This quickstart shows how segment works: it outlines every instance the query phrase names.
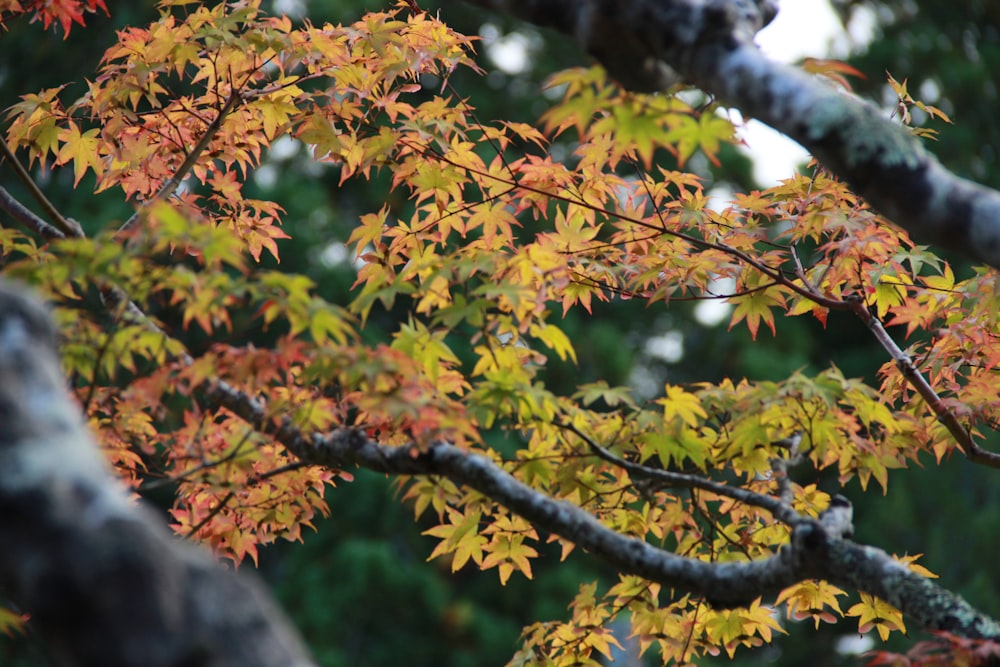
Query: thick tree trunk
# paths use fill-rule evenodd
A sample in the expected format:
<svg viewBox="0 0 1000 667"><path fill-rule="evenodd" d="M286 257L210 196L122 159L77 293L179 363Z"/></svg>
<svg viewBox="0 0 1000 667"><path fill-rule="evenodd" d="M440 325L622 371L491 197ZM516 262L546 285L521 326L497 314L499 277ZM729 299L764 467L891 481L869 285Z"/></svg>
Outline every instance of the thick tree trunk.
<svg viewBox="0 0 1000 667"><path fill-rule="evenodd" d="M254 581L223 568L204 552L174 538L153 512L133 502L114 478L81 419L79 408L66 390L56 353L56 334L45 307L21 290L0 282L0 591L31 617L31 624L58 665L78 667L302 667L313 664L299 638L268 595Z"/></svg>

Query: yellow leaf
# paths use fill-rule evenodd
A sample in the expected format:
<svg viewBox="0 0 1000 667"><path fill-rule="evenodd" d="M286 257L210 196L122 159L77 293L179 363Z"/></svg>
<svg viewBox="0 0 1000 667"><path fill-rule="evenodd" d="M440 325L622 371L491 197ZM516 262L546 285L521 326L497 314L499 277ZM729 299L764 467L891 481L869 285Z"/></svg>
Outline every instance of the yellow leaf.
<svg viewBox="0 0 1000 667"><path fill-rule="evenodd" d="M570 356L575 364L577 360L576 355L570 340L563 331L554 325L548 324L541 326L533 324L530 330L531 334L537 337L558 354L559 358L564 361Z"/></svg>
<svg viewBox="0 0 1000 667"><path fill-rule="evenodd" d="M700 399L694 394L688 392L680 386L667 384L665 388L666 397L655 401L663 406L664 420L669 423L678 418L691 427L698 427L699 420L707 419L707 412L702 408Z"/></svg>
<svg viewBox="0 0 1000 667"><path fill-rule="evenodd" d="M846 616L859 616L859 632L864 633L868 632L874 627L883 641L887 640L891 631L896 630L907 633L901 612L888 603L867 593L860 593L861 601L853 606L847 611Z"/></svg>
<svg viewBox="0 0 1000 667"><path fill-rule="evenodd" d="M787 588L780 593L776 599L778 605L787 602L788 617L799 620L810 617L814 620L817 629L820 622L835 623L837 618L826 609L834 610L838 616L843 614L836 597L846 595L845 591L825 581L805 581Z"/></svg>
<svg viewBox="0 0 1000 667"><path fill-rule="evenodd" d="M922 556L922 554L916 554L912 555L905 555L903 556L893 555L894 558L901 563L905 564L910 570L928 578L938 578L938 576L926 568L916 563L916 560Z"/></svg>
<svg viewBox="0 0 1000 667"><path fill-rule="evenodd" d="M81 133L76 123L71 123L60 132L60 139L63 144L57 155L57 162L62 165L72 160L74 168L74 188L90 168L99 176L104 172L99 152L99 143L98 135L100 131L97 127Z"/></svg>
<svg viewBox="0 0 1000 667"><path fill-rule="evenodd" d="M449 553L455 552L452 562L452 571L457 571L471 558L476 564L482 567L487 567L483 562L483 549L487 541L478 531L481 515L479 511L469 511L466 515L450 507L446 509L449 515L449 524L443 524L427 530L423 534L437 537L441 539L427 560L431 560L439 556Z"/></svg>
<svg viewBox="0 0 1000 667"><path fill-rule="evenodd" d="M537 551L533 548L524 544L522 535L515 535L497 534L485 548L489 553L482 562L482 569L497 567L501 583L504 586L515 569L519 570L529 579L533 578L529 559L537 557Z"/></svg>

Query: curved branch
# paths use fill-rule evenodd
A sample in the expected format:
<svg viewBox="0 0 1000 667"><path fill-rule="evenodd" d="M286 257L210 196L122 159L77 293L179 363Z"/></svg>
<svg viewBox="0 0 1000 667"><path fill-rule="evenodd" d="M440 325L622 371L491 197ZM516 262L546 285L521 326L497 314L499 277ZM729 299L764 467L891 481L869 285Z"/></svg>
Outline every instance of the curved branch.
<svg viewBox="0 0 1000 667"><path fill-rule="evenodd" d="M823 579L881 597L928 630L946 630L966 637L1000 639L1000 625L961 598L904 566L882 550L840 539L817 521L803 518L796 523L791 544L770 558L746 562L714 563L683 557L610 529L580 507L553 498L518 481L488 458L440 441L415 454L413 447L392 447L379 444L358 430L340 428L326 434L305 434L288 421L275 425L259 401L218 383L209 389L209 397L279 441L300 461L333 469L359 467L390 475L437 475L476 490L542 529L569 540L624 573L635 574L683 592L701 596L715 607L746 607L759 597L773 597L789 586L808 579Z"/></svg>
<svg viewBox="0 0 1000 667"><path fill-rule="evenodd" d="M915 240L954 249L977 261L1000 269L1000 193L952 174L924 149L920 141L869 103L835 89L799 69L769 60L753 43L753 35L774 15L770 0L470 0L477 4L571 35L627 87L641 91L664 90L677 80L673 73L741 111L745 117L755 117L801 143L830 170L845 180L876 209L908 231Z"/></svg>

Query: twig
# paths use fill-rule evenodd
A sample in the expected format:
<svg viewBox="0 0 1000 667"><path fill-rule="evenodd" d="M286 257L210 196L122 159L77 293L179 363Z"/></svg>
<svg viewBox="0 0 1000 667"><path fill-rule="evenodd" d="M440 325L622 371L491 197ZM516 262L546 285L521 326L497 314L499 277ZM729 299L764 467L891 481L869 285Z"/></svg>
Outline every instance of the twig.
<svg viewBox="0 0 1000 667"><path fill-rule="evenodd" d="M432 157L439 161L484 178L529 192L543 195L553 200L585 205L594 212L647 229L656 230L663 234L685 241L700 248L714 250L724 253L754 268L777 283L821 306L834 310L844 310L849 307L844 301L820 295L810 290L811 285L801 286L784 276L780 269L772 268L742 251L723 244L702 239L683 232L661 229L637 217L589 203L580 201L561 193L557 193L492 174L468 165L461 164L433 150L411 145L412 149L427 157Z"/></svg>
<svg viewBox="0 0 1000 667"><path fill-rule="evenodd" d="M181 473L143 484L140 490L146 492L181 482L197 474L223 465L237 458L242 452L243 447L249 440L254 431L251 427L244 435L237 444L229 453L218 459L203 462ZM261 479L264 477L256 477L253 479Z"/></svg>
<svg viewBox="0 0 1000 667"><path fill-rule="evenodd" d="M235 496L235 492L231 489L210 511L203 519L189 529L187 537L193 537L202 528L218 515Z"/></svg>

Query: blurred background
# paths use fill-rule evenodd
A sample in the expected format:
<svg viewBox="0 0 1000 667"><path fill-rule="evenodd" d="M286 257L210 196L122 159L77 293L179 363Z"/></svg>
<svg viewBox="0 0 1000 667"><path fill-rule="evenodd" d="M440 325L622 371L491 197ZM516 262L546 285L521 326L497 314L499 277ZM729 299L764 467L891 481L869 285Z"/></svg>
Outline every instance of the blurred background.
<svg viewBox="0 0 1000 667"><path fill-rule="evenodd" d="M503 588L494 573L464 570L452 576L448 560L425 562L434 544L399 501L393 481L363 472L352 482L328 493L333 515L301 544L277 545L262 552L261 572L303 632L323 667L394 665L456 667L506 664L517 648L520 629L532 621L562 619L581 582L614 577L593 560L577 554L564 563L551 553L537 565L534 582L515 577ZM934 124L940 134L930 147L954 172L1000 187L997 78L1000 67L1000 4L992 0L782 0L779 18L760 35L760 43L773 57L794 63L806 57L845 59L868 78L851 80L857 92L891 110L895 99L885 81L887 72L908 83L913 96L948 113L955 125ZM875 380L875 372L887 358L859 321L833 312L826 330L805 317L779 321L776 339L764 331L755 343L743 328L727 332L728 306L718 301L672 302L668 307L621 301L595 306L593 319L572 315L562 323L578 351L579 366L553 364L545 378L553 392L568 392L578 384L598 378L632 386L640 398L654 398L665 382L715 381L725 377L778 381L797 369L815 373L835 362L845 374ZM857 538L900 554L924 553L921 562L984 611L1000 617L1000 576L990 555L1000 551L1000 487L990 473L955 457L940 468L901 470L891 477L887 496L863 495L855 481L845 491L856 502ZM405 208L383 179L340 185L336 167L314 164L293 139L280 140L253 177L251 196L274 200L286 208L285 226L293 238L280 243L281 268L310 275L326 299L345 304L356 268L344 243L359 216L383 205ZM475 106L481 119L535 122L549 103L539 86L552 72L590 62L569 40L459 3L421 1L457 30L480 37L479 60L487 75L458 72L451 83ZM108 2L111 17L91 16L86 29L75 27L68 39L21 20L0 35L0 109L16 102L20 95L71 81L82 87L121 26L143 24L156 17L154 2ZM724 151L719 169L696 157L685 166L702 175L719 203L731 192L770 186L802 167L807 159L801 148L754 122L739 127L745 146ZM771 648L737 652L735 664L836 665L860 663L854 653L872 646L846 623L779 636ZM92 231L128 216L130 210L115 192L91 195L85 183L74 192L69 172L37 176L54 204ZM388 3L383 0L274 0L273 10L299 20L349 22ZM43 647L32 636L0 639L0 665L47 665ZM395 330L398 313L383 312L374 317L370 337ZM813 473L800 481L833 490L836 480ZM21 197L9 171L0 165L0 182ZM956 274L965 275L970 267L956 261ZM672 158L664 153L661 164L669 169Z"/></svg>

